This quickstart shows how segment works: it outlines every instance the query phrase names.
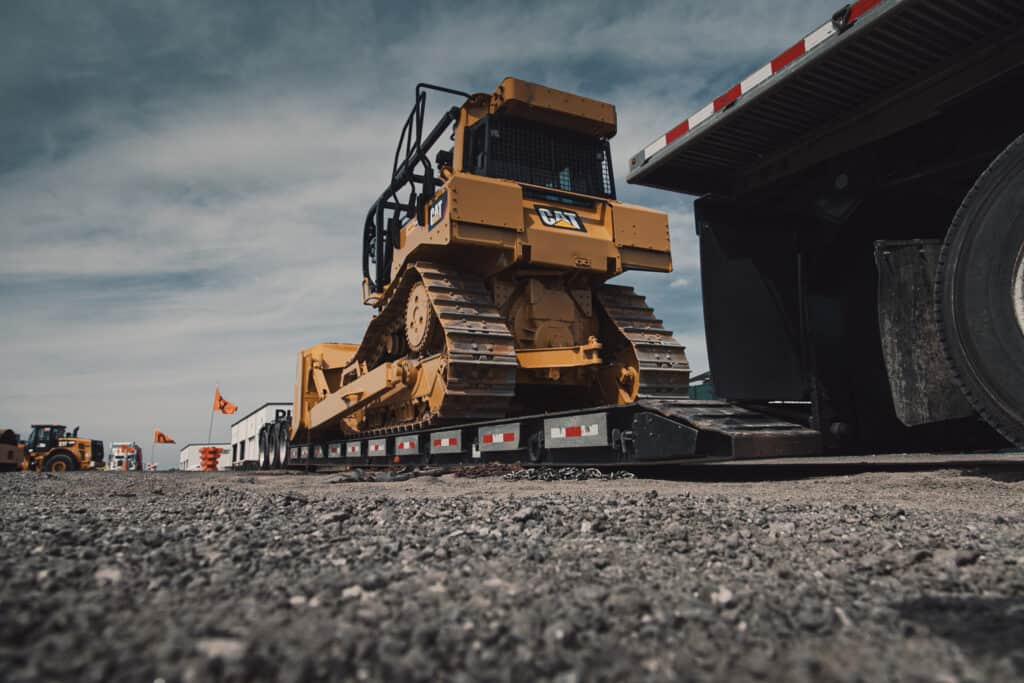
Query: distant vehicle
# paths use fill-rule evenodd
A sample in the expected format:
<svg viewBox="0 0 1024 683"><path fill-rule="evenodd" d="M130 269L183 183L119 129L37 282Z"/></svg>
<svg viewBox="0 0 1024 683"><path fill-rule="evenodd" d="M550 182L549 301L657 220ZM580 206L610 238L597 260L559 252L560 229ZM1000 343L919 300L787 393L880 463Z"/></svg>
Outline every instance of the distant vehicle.
<svg viewBox="0 0 1024 683"><path fill-rule="evenodd" d="M112 442L109 466L109 470L126 471L143 471L143 459L141 446L134 442Z"/></svg>
<svg viewBox="0 0 1024 683"><path fill-rule="evenodd" d="M20 437L14 430L5 428L0 428L0 471L13 471L25 468L25 445L20 442Z"/></svg>
<svg viewBox="0 0 1024 683"><path fill-rule="evenodd" d="M267 402L237 420L231 425L231 469L269 469L283 464L284 448L278 448L276 454L278 458L275 466L275 448L280 440L279 430L287 431L287 426L291 419L291 403L279 402L273 403Z"/></svg>
<svg viewBox="0 0 1024 683"><path fill-rule="evenodd" d="M25 446L28 460L28 468L39 471L60 472L72 470L102 468L104 464L104 450L102 441L88 439L78 436L78 427L69 433L64 425L46 424L34 425Z"/></svg>

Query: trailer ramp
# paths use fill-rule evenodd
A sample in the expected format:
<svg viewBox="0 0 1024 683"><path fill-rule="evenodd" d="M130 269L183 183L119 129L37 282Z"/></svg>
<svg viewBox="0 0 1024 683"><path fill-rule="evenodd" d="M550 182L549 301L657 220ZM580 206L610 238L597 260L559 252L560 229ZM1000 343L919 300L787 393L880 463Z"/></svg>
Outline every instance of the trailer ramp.
<svg viewBox="0 0 1024 683"><path fill-rule="evenodd" d="M732 460L821 455L822 451L822 440L819 432L802 425L723 401L669 400L643 401L640 406L688 425L699 432L695 451L714 457Z"/></svg>

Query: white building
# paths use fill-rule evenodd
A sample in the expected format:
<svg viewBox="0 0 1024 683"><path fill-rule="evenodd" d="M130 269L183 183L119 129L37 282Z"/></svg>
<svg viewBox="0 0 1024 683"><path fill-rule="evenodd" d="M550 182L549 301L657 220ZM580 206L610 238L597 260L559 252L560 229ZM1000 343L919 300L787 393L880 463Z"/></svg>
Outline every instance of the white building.
<svg viewBox="0 0 1024 683"><path fill-rule="evenodd" d="M218 464L218 471L230 469L231 463L231 452L228 443L190 443L181 448L179 454L179 469L185 471L201 471L200 448L211 446L219 447L223 449Z"/></svg>
<svg viewBox="0 0 1024 683"><path fill-rule="evenodd" d="M231 462L236 469L255 469L259 467L259 437L261 429L265 424L285 419L290 420L292 403L277 402L279 403L266 403L234 422L231 427Z"/></svg>

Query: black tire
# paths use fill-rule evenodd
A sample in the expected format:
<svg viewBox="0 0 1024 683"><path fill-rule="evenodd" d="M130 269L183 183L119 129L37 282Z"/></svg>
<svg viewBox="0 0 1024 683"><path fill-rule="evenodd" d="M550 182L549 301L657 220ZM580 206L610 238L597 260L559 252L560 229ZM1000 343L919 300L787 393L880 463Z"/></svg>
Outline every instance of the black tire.
<svg viewBox="0 0 1024 683"><path fill-rule="evenodd" d="M1024 447L1024 135L1007 147L981 175L961 205L946 236L940 258L937 280L937 308L943 344L955 375L969 401L984 419L1003 436L1020 447Z"/></svg>
<svg viewBox="0 0 1024 683"><path fill-rule="evenodd" d="M278 427L278 440L280 456L280 461L279 468L285 468L288 464L288 449L289 445L288 440L288 426L282 422Z"/></svg>
<svg viewBox="0 0 1024 683"><path fill-rule="evenodd" d="M70 454L64 453L54 453L47 456L44 460L42 469L46 472L65 472L77 469L77 464L74 458Z"/></svg>
<svg viewBox="0 0 1024 683"><path fill-rule="evenodd" d="M265 470L269 468L268 464L270 460L271 446L270 441L271 431L269 427L265 425L261 429L258 442L258 448L257 469L261 470Z"/></svg>
<svg viewBox="0 0 1024 683"><path fill-rule="evenodd" d="M279 469L281 465L281 456L279 440L279 433L278 426L275 424L269 431L270 452L268 459L268 469Z"/></svg>

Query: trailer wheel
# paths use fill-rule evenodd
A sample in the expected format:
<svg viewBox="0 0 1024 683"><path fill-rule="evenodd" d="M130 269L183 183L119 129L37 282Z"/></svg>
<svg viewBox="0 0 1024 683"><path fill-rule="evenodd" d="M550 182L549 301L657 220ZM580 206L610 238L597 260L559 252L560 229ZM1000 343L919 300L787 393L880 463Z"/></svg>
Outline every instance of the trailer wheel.
<svg viewBox="0 0 1024 683"><path fill-rule="evenodd" d="M274 434L272 425L264 425L261 429L259 443L259 452L258 469L262 470L266 470L270 469L272 458L272 454L274 446L273 439Z"/></svg>
<svg viewBox="0 0 1024 683"><path fill-rule="evenodd" d="M936 299L943 343L955 375L969 401L988 423L1017 446L1024 447L1024 135L1006 148L978 179L960 207L946 236L939 262Z"/></svg>
<svg viewBox="0 0 1024 683"><path fill-rule="evenodd" d="M279 468L284 468L287 466L288 458L288 429L286 425L280 424L278 428L278 446L279 458L275 466Z"/></svg>
<svg viewBox="0 0 1024 683"><path fill-rule="evenodd" d="M279 439L279 433L278 426L275 424L269 431L270 451L268 458L268 469L278 469L281 465L281 455Z"/></svg>
<svg viewBox="0 0 1024 683"><path fill-rule="evenodd" d="M69 455L65 453L55 453L46 457L43 463L43 471L48 472L66 472L76 469L76 464L74 459Z"/></svg>

